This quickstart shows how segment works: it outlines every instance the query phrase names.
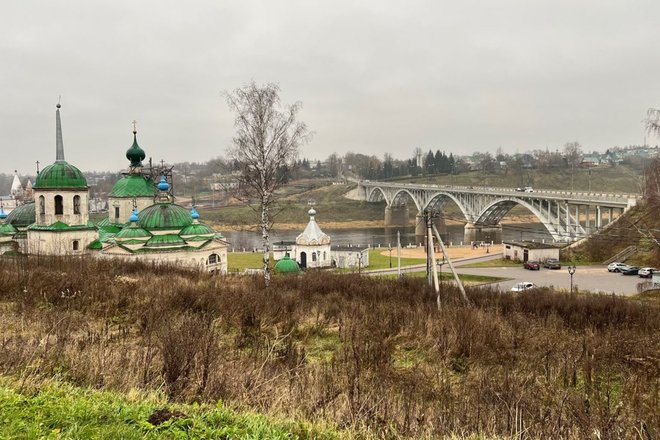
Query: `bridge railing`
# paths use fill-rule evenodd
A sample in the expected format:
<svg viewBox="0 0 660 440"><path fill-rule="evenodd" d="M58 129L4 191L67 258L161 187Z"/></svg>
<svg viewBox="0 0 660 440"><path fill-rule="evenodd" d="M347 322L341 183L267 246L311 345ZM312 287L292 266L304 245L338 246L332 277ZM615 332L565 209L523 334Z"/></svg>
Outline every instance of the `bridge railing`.
<svg viewBox="0 0 660 440"><path fill-rule="evenodd" d="M624 203L631 199L637 200L640 196L636 194L618 193L608 193L573 191L547 190L541 189L530 192L518 191L512 188L479 186L439 185L418 184L408 183L398 183L362 181L360 183L366 186L374 186L394 188L403 188L427 190L436 190L455 191L479 193L479 194L488 193L503 194L515 196L519 196L526 195L530 197L537 195L547 196L555 198L589 201L598 201Z"/></svg>

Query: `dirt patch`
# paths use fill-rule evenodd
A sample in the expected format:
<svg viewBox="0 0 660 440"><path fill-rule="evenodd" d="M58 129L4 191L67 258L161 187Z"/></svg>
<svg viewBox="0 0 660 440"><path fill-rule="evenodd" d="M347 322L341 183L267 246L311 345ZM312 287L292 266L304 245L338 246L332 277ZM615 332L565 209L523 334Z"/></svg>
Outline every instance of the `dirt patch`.
<svg viewBox="0 0 660 440"><path fill-rule="evenodd" d="M179 411L171 411L166 408L155 410L147 420L150 423L155 426L161 425L171 419L178 418L186 418L187 415Z"/></svg>

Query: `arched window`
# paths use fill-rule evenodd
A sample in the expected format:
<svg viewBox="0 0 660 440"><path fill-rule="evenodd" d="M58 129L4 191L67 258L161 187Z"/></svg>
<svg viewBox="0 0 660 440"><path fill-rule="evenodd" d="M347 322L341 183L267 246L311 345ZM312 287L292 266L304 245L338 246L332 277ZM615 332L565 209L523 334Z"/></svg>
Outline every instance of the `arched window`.
<svg viewBox="0 0 660 440"><path fill-rule="evenodd" d="M42 195L40 195L39 198L39 214L43 215L44 213L45 215L45 197Z"/></svg>
<svg viewBox="0 0 660 440"><path fill-rule="evenodd" d="M73 243L73 250L75 251L79 250L79 242L78 240L74 240Z"/></svg>
<svg viewBox="0 0 660 440"><path fill-rule="evenodd" d="M212 264L216 264L220 262L220 259L218 254L210 254L208 258L207 264L211 265Z"/></svg>
<svg viewBox="0 0 660 440"><path fill-rule="evenodd" d="M327 257L326 252L325 250L323 253L323 261L326 261Z"/></svg>
<svg viewBox="0 0 660 440"><path fill-rule="evenodd" d="M314 263L317 259L317 255L316 252L313 252L312 255L312 260Z"/></svg>
<svg viewBox="0 0 660 440"><path fill-rule="evenodd" d="M63 215L63 198L61 195L57 195L54 197L55 211L55 215Z"/></svg>
<svg viewBox="0 0 660 440"><path fill-rule="evenodd" d="M75 195L73 199L73 213L76 214L80 214L80 201L81 199L79 195Z"/></svg>

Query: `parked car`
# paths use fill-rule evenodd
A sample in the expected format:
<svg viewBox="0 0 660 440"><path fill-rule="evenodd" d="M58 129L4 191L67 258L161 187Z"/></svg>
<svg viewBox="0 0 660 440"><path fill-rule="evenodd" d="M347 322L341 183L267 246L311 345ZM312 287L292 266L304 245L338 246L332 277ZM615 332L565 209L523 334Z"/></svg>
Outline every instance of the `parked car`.
<svg viewBox="0 0 660 440"><path fill-rule="evenodd" d="M523 263L523 268L531 270L540 270L540 265L538 262L534 261L527 261Z"/></svg>
<svg viewBox="0 0 660 440"><path fill-rule="evenodd" d="M561 264L559 260L554 258L549 258L547 259L546 259L543 265L544 268L553 269L561 269Z"/></svg>
<svg viewBox="0 0 660 440"><path fill-rule="evenodd" d="M524 188L524 192L529 193L535 192L533 191L535 190L531 187L528 186Z"/></svg>
<svg viewBox="0 0 660 440"><path fill-rule="evenodd" d="M511 288L512 293L513 292L519 292L536 288L535 284L531 282L519 282Z"/></svg>
<svg viewBox="0 0 660 440"><path fill-rule="evenodd" d="M653 274L653 273L657 273L660 272L660 270L659 270L655 268L645 267L646 268L641 268L638 273L638 276L644 278L651 278Z"/></svg>
<svg viewBox="0 0 660 440"><path fill-rule="evenodd" d="M621 269L621 273L624 275L638 275L638 273L640 269L640 267L636 266L628 266L625 268Z"/></svg>
<svg viewBox="0 0 660 440"><path fill-rule="evenodd" d="M623 263L619 262L612 262L614 263L610 263L607 268L609 272L620 272L622 268L628 267L627 266L627 265Z"/></svg>

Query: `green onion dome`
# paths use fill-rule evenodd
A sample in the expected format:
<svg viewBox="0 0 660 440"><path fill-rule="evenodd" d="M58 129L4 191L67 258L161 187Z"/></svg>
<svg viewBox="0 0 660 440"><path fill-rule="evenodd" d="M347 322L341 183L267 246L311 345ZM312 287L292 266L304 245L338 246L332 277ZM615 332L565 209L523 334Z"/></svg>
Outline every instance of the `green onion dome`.
<svg viewBox="0 0 660 440"><path fill-rule="evenodd" d="M186 227L181 231L179 235L184 236L191 236L210 235L214 235L215 231L207 225L200 223L192 224Z"/></svg>
<svg viewBox="0 0 660 440"><path fill-rule="evenodd" d="M149 197L154 198L156 191L152 182L140 175L127 175L115 183L108 197L123 198Z"/></svg>
<svg viewBox="0 0 660 440"><path fill-rule="evenodd" d="M12 235L12 236L18 232L18 231L12 224L8 223L0 223L0 235Z"/></svg>
<svg viewBox="0 0 660 440"><path fill-rule="evenodd" d="M36 218L35 203L31 202L26 204L21 205L11 211L4 222L12 225L17 228L24 228L36 222Z"/></svg>
<svg viewBox="0 0 660 440"><path fill-rule="evenodd" d="M64 161L58 161L42 169L37 176L33 186L34 190L43 189L86 189L88 188L86 179L80 170L74 166Z"/></svg>
<svg viewBox="0 0 660 440"><path fill-rule="evenodd" d="M192 219L188 210L179 205L172 203L157 203L144 209L140 213L138 226L146 230L180 230L192 224Z"/></svg>
<svg viewBox="0 0 660 440"><path fill-rule="evenodd" d="M146 156L145 152L141 148L138 144L136 138L136 131L133 131L134 137L134 141L131 147L127 150L126 154L126 158L131 162L130 165L132 167L142 167L142 160L144 160Z"/></svg>
<svg viewBox="0 0 660 440"><path fill-rule="evenodd" d="M296 261L292 260L287 254L283 258L276 263L274 269L276 273L296 273L300 272L300 268Z"/></svg>
<svg viewBox="0 0 660 440"><path fill-rule="evenodd" d="M145 230L141 228L134 226L129 227L125 227L114 236L115 240L120 242L127 240L139 240L146 241L152 237L152 234Z"/></svg>

